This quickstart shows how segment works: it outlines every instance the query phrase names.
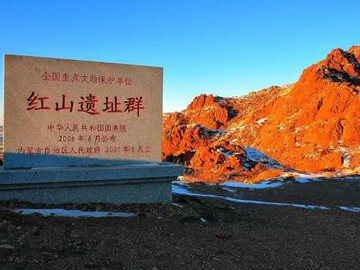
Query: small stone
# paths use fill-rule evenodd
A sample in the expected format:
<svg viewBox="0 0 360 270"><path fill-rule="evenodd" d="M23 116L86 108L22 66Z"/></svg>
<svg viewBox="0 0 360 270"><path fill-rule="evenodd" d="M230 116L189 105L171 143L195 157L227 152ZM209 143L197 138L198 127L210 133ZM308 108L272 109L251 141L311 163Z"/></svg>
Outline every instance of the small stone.
<svg viewBox="0 0 360 270"><path fill-rule="evenodd" d="M20 264L24 263L25 262L25 258L23 257L16 257L14 260L15 263Z"/></svg>
<svg viewBox="0 0 360 270"><path fill-rule="evenodd" d="M1 246L0 244L0 249L14 249L14 246L7 244L2 244Z"/></svg>

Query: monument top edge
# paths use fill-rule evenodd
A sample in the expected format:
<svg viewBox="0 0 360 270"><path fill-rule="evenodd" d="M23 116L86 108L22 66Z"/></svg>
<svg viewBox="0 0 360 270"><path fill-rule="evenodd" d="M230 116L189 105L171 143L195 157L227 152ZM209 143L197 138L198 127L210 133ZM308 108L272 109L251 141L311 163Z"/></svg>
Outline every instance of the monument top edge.
<svg viewBox="0 0 360 270"><path fill-rule="evenodd" d="M163 67L153 66L144 65L128 64L124 63L108 62L104 61L88 60L77 59L59 58L54 57L38 56L28 55L8 54L3 54L4 60L5 60L9 58L21 58L40 59L46 60L63 61L75 62L80 63L78 62L86 63L95 64L93 63L101 64L116 65L120 65L132 67L152 68L163 70Z"/></svg>

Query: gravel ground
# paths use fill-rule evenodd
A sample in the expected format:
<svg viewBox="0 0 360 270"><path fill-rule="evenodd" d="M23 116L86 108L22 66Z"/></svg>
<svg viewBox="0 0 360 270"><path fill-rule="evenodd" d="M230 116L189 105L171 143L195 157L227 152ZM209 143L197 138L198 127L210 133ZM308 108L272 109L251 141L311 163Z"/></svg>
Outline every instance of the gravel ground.
<svg viewBox="0 0 360 270"><path fill-rule="evenodd" d="M360 269L360 214L336 209L326 210L315 210L269 205L242 204L211 198L174 195L173 204L116 206L108 205L40 205L14 201L0 203L0 269L120 269L308 269ZM21 215L11 211L20 208L45 208L53 208L80 209L86 211L123 211L135 213L137 217L125 218L76 218L35 215ZM266 199L267 192L272 200L275 192L263 191L261 199ZM284 193L284 187L279 192Z"/></svg>

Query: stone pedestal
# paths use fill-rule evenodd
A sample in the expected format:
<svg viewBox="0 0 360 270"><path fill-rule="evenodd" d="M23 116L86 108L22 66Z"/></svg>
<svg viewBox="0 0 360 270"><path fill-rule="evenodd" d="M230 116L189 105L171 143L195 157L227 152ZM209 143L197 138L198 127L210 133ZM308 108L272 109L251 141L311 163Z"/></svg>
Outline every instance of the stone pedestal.
<svg viewBox="0 0 360 270"><path fill-rule="evenodd" d="M18 200L36 203L52 204L73 203L105 203L116 204L143 203L164 203L171 202L171 181L174 180L183 173L183 166L169 163L146 163L142 164L123 165L106 167L89 167L55 168L9 169L4 169L0 170L0 200Z"/></svg>

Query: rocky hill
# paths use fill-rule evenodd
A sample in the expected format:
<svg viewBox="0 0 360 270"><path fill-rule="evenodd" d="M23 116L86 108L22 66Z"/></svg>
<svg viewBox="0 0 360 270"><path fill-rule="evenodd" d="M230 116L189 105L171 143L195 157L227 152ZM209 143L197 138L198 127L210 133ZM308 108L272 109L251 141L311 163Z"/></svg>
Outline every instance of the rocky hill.
<svg viewBox="0 0 360 270"><path fill-rule="evenodd" d="M360 46L353 46L349 50L335 49L328 54L325 59L305 69L296 83L280 87L275 86L243 96L226 98L203 94L195 98L183 112L170 113L164 116L162 140L163 144L163 160L181 163L187 167L187 180L193 179L210 182L222 182L230 179L239 181L254 182L292 172L316 173L329 175L340 174L354 174L360 172Z"/></svg>

